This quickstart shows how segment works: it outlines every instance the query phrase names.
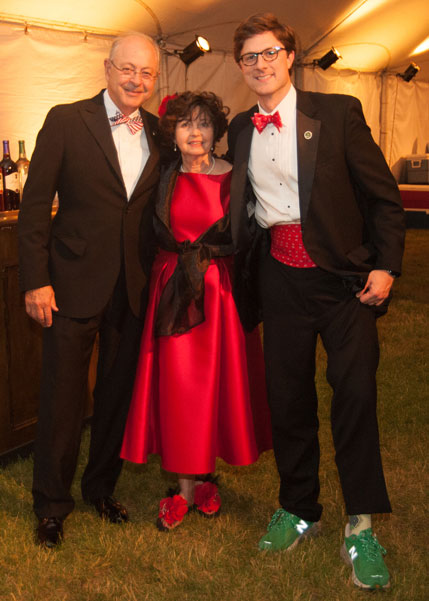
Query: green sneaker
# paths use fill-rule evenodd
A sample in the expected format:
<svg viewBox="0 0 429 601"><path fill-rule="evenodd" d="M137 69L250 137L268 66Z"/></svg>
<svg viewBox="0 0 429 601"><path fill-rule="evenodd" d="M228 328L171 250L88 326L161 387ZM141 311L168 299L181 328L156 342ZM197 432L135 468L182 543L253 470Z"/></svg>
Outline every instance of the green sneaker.
<svg viewBox="0 0 429 601"><path fill-rule="evenodd" d="M259 540L259 549L264 550L270 550L274 551L284 549L291 550L306 537L317 534L319 530L319 522L312 522L306 521L282 509L278 509L274 514L268 526L266 534Z"/></svg>
<svg viewBox="0 0 429 601"><path fill-rule="evenodd" d="M361 588L368 589L386 589L390 587L389 573L383 559L386 551L379 543L371 528L364 530L357 535L353 534L350 535L350 527L347 523L345 534L345 540L341 550L341 554L344 560L352 565L353 570L352 574L354 584Z"/></svg>

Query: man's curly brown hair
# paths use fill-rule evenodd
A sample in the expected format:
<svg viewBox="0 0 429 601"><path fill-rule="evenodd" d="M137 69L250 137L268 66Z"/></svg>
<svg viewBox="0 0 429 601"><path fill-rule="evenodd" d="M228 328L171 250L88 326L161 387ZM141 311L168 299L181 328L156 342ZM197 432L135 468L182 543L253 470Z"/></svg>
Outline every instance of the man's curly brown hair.
<svg viewBox="0 0 429 601"><path fill-rule="evenodd" d="M195 109L207 117L213 125L214 135L213 144L217 143L222 137L226 131L228 126L227 116L231 110L228 107L224 106L221 99L212 92L194 92L186 91L173 98L168 101L165 114L161 117L159 124L160 131L164 138L166 144L173 146L175 139L175 131L178 120L190 119Z"/></svg>

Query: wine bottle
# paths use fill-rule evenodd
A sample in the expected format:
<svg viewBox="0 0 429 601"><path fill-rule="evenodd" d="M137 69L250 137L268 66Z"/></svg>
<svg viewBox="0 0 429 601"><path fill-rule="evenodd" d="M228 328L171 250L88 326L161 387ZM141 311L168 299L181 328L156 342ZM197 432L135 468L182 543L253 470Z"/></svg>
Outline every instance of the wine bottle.
<svg viewBox="0 0 429 601"><path fill-rule="evenodd" d="M4 205L3 192L3 181L2 172L0 168L0 212L3 212L5 209Z"/></svg>
<svg viewBox="0 0 429 601"><path fill-rule="evenodd" d="M10 158L9 141L7 140L3 140L3 158L0 164L0 168L2 172L3 190L3 199L4 211L19 209L19 185L17 167L16 163Z"/></svg>
<svg viewBox="0 0 429 601"><path fill-rule="evenodd" d="M26 158L25 144L25 140L19 140L19 157L16 162L18 174L19 190L19 202L23 201L22 200L22 196L24 187L27 177L30 161Z"/></svg>

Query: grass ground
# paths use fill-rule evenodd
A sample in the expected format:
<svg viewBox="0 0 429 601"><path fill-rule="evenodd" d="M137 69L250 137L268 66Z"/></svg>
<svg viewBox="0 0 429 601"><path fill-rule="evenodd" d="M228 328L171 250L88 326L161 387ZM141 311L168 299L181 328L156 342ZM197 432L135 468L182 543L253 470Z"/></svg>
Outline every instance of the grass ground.
<svg viewBox="0 0 429 601"><path fill-rule="evenodd" d="M276 507L278 482L272 452L265 453L255 465L236 469L219 461L217 471L220 475L223 512L217 520L208 520L193 514L173 533L159 533L154 526L158 503L170 483L168 475L160 472L158 459L153 457L147 466L126 465L116 490L117 497L128 506L133 521L123 527L103 523L93 511L80 500L79 477L84 467L88 444L88 432L84 434L78 472L74 487L77 508L65 522L65 543L56 551L43 551L33 544L34 519L31 506L31 459L19 460L0 471L0 601L352 601L367 598L368 594L357 589L351 584L349 567L342 563L339 554L345 521L343 503L334 461L329 422L330 391L324 380L325 356L319 348L318 388L320 394L321 498L324 508L322 537L301 544L293 553L270 554L258 552L256 544ZM427 464L429 293L429 231L408 231L404 275L395 284L395 298L387 316L381 319L379 325L382 356L379 372L379 414L383 460L394 513L390 516L375 516L374 525L380 541L388 550L386 561L392 574L392 589L381 595L391 601L425 601L429 598L427 548L428 485Z"/></svg>

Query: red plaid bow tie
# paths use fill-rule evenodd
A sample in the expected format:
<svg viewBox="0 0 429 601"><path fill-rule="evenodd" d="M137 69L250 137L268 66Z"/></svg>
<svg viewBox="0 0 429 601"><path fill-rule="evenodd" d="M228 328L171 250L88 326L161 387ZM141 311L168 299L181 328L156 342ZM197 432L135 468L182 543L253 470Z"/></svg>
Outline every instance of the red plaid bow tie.
<svg viewBox="0 0 429 601"><path fill-rule="evenodd" d="M266 115L259 113L255 113L251 118L252 121L259 134L263 131L268 123L272 123L279 131L282 126L281 118L277 110L274 114L270 115Z"/></svg>
<svg viewBox="0 0 429 601"><path fill-rule="evenodd" d="M138 115L132 118L126 116L119 112L117 112L115 116L109 118L110 122L111 122L111 126L120 125L118 124L126 123L131 133L131 134L135 134L143 128L143 124L142 117Z"/></svg>

